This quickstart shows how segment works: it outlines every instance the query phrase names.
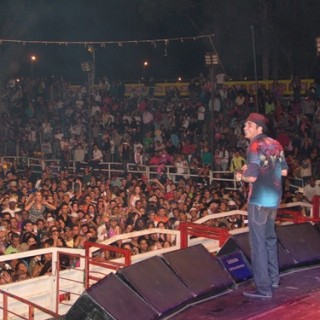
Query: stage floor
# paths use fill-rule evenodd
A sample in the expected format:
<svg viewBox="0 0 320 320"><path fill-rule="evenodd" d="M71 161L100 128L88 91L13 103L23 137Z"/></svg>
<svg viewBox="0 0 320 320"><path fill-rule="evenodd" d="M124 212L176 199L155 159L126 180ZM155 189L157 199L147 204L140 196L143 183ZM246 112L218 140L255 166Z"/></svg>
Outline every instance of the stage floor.
<svg viewBox="0 0 320 320"><path fill-rule="evenodd" d="M254 288L252 282L226 293L212 298L200 303L186 307L184 311L174 315L166 319L189 320L244 320L242 319L266 320L274 319L278 320L320 319L320 265L290 270L281 274L281 285L274 292L272 299L267 300L249 299L243 296L242 291Z"/></svg>

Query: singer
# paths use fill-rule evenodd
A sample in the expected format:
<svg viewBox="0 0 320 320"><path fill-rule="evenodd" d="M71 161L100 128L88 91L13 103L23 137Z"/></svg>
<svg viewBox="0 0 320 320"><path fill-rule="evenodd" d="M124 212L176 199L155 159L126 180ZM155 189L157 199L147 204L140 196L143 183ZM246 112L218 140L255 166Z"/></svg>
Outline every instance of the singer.
<svg viewBox="0 0 320 320"><path fill-rule="evenodd" d="M279 271L277 249L277 238L275 230L275 220L282 193L282 176L286 176L288 172L288 166L286 162L283 149L280 143L266 135L268 121L263 115L256 113L251 113L245 123L244 132L245 138L249 139L250 143L247 149L247 164L243 167L241 172L236 172L236 180L245 182L250 184L250 190L248 198L248 208L249 236L251 248L251 260L256 289L252 291L244 291L244 296L249 298L268 299L272 298L272 290L279 286Z"/></svg>

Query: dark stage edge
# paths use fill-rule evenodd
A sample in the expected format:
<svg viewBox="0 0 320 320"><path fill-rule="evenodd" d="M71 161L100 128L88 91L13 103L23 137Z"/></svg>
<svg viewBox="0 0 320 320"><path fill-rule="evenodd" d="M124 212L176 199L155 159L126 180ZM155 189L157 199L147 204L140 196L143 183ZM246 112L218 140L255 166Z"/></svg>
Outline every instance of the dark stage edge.
<svg viewBox="0 0 320 320"><path fill-rule="evenodd" d="M249 299L243 296L242 291L255 288L252 281L234 290L225 293L219 296L215 296L203 302L187 306L183 311L163 319L188 320L242 320L247 319L258 320L274 319L278 320L320 319L320 265L316 265L292 270L281 274L281 285L274 292L272 299L266 300Z"/></svg>

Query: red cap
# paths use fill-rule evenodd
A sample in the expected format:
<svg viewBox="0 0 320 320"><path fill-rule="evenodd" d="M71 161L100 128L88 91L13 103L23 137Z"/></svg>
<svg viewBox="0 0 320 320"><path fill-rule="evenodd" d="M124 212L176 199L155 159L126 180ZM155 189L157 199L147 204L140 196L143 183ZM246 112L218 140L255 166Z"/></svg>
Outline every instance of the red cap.
<svg viewBox="0 0 320 320"><path fill-rule="evenodd" d="M264 116L258 113L250 113L246 121L249 121L254 123L263 128L263 130L265 130L267 129L268 119Z"/></svg>

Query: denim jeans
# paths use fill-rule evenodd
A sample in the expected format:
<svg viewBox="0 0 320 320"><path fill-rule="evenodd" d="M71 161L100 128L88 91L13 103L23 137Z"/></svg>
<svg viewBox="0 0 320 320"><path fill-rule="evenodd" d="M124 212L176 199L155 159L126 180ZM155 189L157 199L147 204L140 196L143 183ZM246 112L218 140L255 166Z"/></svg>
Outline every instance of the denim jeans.
<svg viewBox="0 0 320 320"><path fill-rule="evenodd" d="M251 262L257 291L264 294L271 294L271 284L279 284L279 271L277 247L277 236L275 232L275 220L277 212L277 209L258 206L259 205L248 204L249 237L251 249Z"/></svg>

